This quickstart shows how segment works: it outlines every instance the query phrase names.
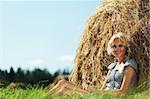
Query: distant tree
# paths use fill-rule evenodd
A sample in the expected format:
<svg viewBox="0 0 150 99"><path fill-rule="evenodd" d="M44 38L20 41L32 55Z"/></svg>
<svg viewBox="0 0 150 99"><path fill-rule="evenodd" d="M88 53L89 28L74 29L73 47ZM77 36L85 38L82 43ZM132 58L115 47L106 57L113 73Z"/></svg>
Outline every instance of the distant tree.
<svg viewBox="0 0 150 99"><path fill-rule="evenodd" d="M20 68L18 68L16 74L14 78L14 82L26 82L24 71Z"/></svg>
<svg viewBox="0 0 150 99"><path fill-rule="evenodd" d="M68 69L64 69L62 73L64 75L69 75L70 73Z"/></svg>
<svg viewBox="0 0 150 99"><path fill-rule="evenodd" d="M8 76L9 80L8 78L9 81L7 82L13 82L14 81L15 73L13 69L13 67L10 68L9 77Z"/></svg>
<svg viewBox="0 0 150 99"><path fill-rule="evenodd" d="M0 83L5 83L6 79L5 72L1 70L0 71Z"/></svg>
<svg viewBox="0 0 150 99"><path fill-rule="evenodd" d="M47 80L47 82L49 82L48 79L49 80L51 76L47 71L48 70L42 70L38 68L37 68L33 70L31 74L32 80L34 84L41 82L43 82Z"/></svg>
<svg viewBox="0 0 150 99"><path fill-rule="evenodd" d="M31 73L28 69L25 73L26 84L27 83L32 83L32 79L33 80L31 76Z"/></svg>
<svg viewBox="0 0 150 99"><path fill-rule="evenodd" d="M12 82L19 83L17 82L22 83L28 84L30 83L31 85L36 84L42 85L46 86L49 85L49 84L54 82L55 78L59 76L60 75L65 75L69 74L69 71L64 69L62 73L60 70L60 69L56 71L56 72L52 74L47 71L47 69L42 70L38 68L37 68L32 71L28 71L30 70L25 71L20 68L18 68L16 72L14 71L13 67L11 67L9 72L6 71L8 70L0 70L0 83L4 83L8 85L10 85L8 84Z"/></svg>
<svg viewBox="0 0 150 99"><path fill-rule="evenodd" d="M54 79L55 78L61 74L61 72L59 68L54 74L53 77L54 75Z"/></svg>

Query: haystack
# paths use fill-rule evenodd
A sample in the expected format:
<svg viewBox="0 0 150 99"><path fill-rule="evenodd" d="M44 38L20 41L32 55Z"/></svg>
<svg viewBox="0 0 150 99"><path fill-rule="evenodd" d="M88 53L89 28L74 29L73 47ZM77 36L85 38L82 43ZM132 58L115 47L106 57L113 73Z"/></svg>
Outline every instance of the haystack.
<svg viewBox="0 0 150 99"><path fill-rule="evenodd" d="M114 57L107 54L107 44L110 38L116 33L120 32L124 33L129 36L130 45L129 50L129 55L135 58L138 64L139 68L139 84L144 83L142 82L148 81L149 76L150 77L149 73L150 49L150 31L149 12L150 4L149 0L104 0L102 4L98 6L95 12L92 16L90 16L88 20L82 35L79 46L77 50L74 64L74 68L70 78L70 81L77 85L81 86L84 82L85 83L91 86L95 86L96 88L100 88L103 82L105 75L107 71L107 67L110 63L114 61Z"/></svg>

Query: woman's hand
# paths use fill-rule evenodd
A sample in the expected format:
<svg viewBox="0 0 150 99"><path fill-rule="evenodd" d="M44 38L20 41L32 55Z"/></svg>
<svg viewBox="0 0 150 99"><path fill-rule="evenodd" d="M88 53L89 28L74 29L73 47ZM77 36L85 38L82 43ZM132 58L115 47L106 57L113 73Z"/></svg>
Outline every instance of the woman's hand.
<svg viewBox="0 0 150 99"><path fill-rule="evenodd" d="M88 84L84 83L82 85L82 89L84 90L88 90Z"/></svg>

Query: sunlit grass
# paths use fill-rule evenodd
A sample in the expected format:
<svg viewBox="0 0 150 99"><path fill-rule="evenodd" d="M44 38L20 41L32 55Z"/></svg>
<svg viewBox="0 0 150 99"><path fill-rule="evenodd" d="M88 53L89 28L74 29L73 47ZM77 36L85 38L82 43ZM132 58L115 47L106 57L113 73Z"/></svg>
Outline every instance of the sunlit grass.
<svg viewBox="0 0 150 99"><path fill-rule="evenodd" d="M18 89L4 88L0 88L0 99L150 99L149 96L150 98L150 91L148 90L132 94L133 95L128 95L123 97L119 97L111 96L111 95L107 93L101 94L95 93L91 93L87 95L83 96L74 95L66 96L58 96L56 97L47 95L46 92L47 94L48 90L47 88L40 87L36 86L38 87L34 87L27 89Z"/></svg>
<svg viewBox="0 0 150 99"><path fill-rule="evenodd" d="M23 90L25 89L17 89L5 88L1 88L0 91L0 99L39 99L43 98L47 90L42 88L41 86L41 88L35 87L28 89Z"/></svg>

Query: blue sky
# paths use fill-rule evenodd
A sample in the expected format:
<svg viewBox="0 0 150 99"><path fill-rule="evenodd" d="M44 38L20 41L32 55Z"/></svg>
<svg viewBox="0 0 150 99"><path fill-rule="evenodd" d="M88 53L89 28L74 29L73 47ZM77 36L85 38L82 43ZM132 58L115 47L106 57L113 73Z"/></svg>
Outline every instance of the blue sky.
<svg viewBox="0 0 150 99"><path fill-rule="evenodd" d="M59 69L64 70L62 69L68 68L70 71L73 67L73 63L77 48L80 41L80 38L86 22L89 16L95 11L96 7L100 4L100 0L55 0L57 1L51 0L43 0L45 1L39 0L26 0L28 1L22 0L0 0L0 69L5 70L5 69L9 70L11 66L16 70L19 66L23 69L28 70L26 69L32 70L37 67L42 69L46 68L49 72L54 72Z"/></svg>

